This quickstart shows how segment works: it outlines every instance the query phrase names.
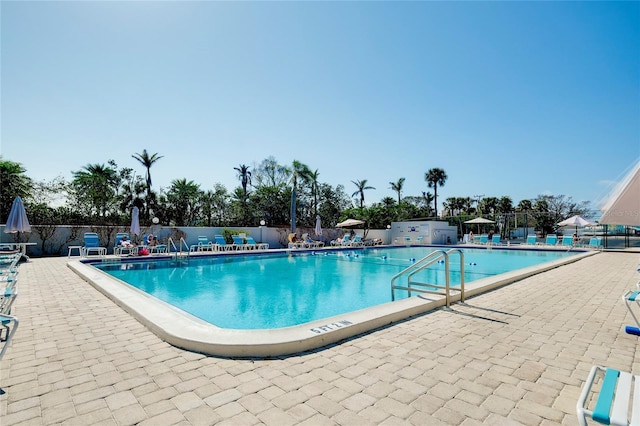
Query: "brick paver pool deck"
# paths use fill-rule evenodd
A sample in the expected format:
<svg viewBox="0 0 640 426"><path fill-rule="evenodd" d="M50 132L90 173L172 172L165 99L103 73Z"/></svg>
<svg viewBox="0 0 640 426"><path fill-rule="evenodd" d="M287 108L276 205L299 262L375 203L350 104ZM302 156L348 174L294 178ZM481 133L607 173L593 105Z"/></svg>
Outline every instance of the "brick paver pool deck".
<svg viewBox="0 0 640 426"><path fill-rule="evenodd" d="M37 259L20 266L19 293L13 312L21 320L16 336L0 365L0 425L212 425L475 425L526 425L577 424L575 406L581 387L593 363L639 372L638 337L623 332L630 319L620 297L625 290L634 288L640 276L637 270L640 254L604 252L467 300L467 304L455 304L450 311L442 309L398 323L319 350L273 359L229 359L203 356L168 345L66 267L66 257Z"/></svg>

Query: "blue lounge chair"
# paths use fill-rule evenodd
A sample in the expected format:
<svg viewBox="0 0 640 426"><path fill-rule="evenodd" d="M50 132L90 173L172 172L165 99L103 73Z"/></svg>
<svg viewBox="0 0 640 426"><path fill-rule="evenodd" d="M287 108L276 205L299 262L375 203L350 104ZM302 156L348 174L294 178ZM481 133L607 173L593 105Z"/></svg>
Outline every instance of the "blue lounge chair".
<svg viewBox="0 0 640 426"><path fill-rule="evenodd" d="M557 235L553 234L548 234L545 241L545 245L550 245L555 246L557 243L558 242Z"/></svg>
<svg viewBox="0 0 640 426"><path fill-rule="evenodd" d="M534 234L529 234L527 237L525 245L536 245L537 243L537 236Z"/></svg>
<svg viewBox="0 0 640 426"><path fill-rule="evenodd" d="M119 255L121 256L126 254L129 255L133 255L137 254L138 248L137 246L130 245L122 246L122 242L125 237L128 241L130 236L126 233L117 233L115 239L115 243L113 251L114 255Z"/></svg>
<svg viewBox="0 0 640 426"><path fill-rule="evenodd" d="M488 235L481 235L479 238L479 243L482 244L487 244L488 242Z"/></svg>
<svg viewBox="0 0 640 426"><path fill-rule="evenodd" d="M356 234L353 239L351 243L351 246L361 246L363 245L362 236L358 234Z"/></svg>
<svg viewBox="0 0 640 426"><path fill-rule="evenodd" d="M499 235L493 235L492 238L492 244L497 245L497 244L501 244L501 236Z"/></svg>
<svg viewBox="0 0 640 426"><path fill-rule="evenodd" d="M247 238L246 236L246 245L250 246L256 249L257 250L266 250L270 247L268 243L257 243L253 237L248 236Z"/></svg>
<svg viewBox="0 0 640 426"><path fill-rule="evenodd" d="M98 234L94 233L84 233L84 244L82 248L82 252L83 256L88 256L92 254L90 253L95 253L100 256L103 256L107 254L107 248L100 245Z"/></svg>
<svg viewBox="0 0 640 426"><path fill-rule="evenodd" d="M560 245L562 246L569 247L573 247L573 237L569 235L563 235L561 242L560 240Z"/></svg>
<svg viewBox="0 0 640 426"><path fill-rule="evenodd" d="M352 241L351 238L350 234L345 234L342 239L341 245L344 246L351 246Z"/></svg>
<svg viewBox="0 0 640 426"><path fill-rule="evenodd" d="M590 240L588 247L588 248L593 249L601 250L603 247L601 238L597 237L592 237Z"/></svg>
<svg viewBox="0 0 640 426"><path fill-rule="evenodd" d="M587 417L590 416L594 421L608 425L635 425L640 424L640 376L610 368L601 367L596 365L592 367L582 390L576 406L578 421L581 426L587 426ZM594 391L592 396L591 390L595 382L600 383L599 392ZM630 397L633 389L633 399ZM597 399L594 397L597 392Z"/></svg>
<svg viewBox="0 0 640 426"><path fill-rule="evenodd" d="M193 245L190 246L190 251L194 252L195 251L201 252L202 251L214 251L215 247L213 242L209 241L208 237L204 236L198 236L198 240L197 244Z"/></svg>
<svg viewBox="0 0 640 426"><path fill-rule="evenodd" d="M237 250L248 250L253 248L254 247L250 247L246 244L245 243L243 238L239 235L232 235L233 245L236 251Z"/></svg>
<svg viewBox="0 0 640 426"><path fill-rule="evenodd" d="M19 322L17 317L5 314L0 314L0 325L4 330L4 338L2 335L2 330L0 330L0 342L4 344L0 350L0 360L1 360L7 349L18 327Z"/></svg>
<svg viewBox="0 0 640 426"><path fill-rule="evenodd" d="M231 245L226 243L226 241L223 235L215 235L214 238L215 240L216 250L221 251L227 251L232 250L235 248Z"/></svg>

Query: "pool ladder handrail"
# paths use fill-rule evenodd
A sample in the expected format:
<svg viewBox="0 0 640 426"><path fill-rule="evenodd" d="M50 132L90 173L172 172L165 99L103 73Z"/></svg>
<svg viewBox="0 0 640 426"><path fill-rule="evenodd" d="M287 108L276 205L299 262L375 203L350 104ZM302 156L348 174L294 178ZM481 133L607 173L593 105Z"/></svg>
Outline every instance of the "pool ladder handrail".
<svg viewBox="0 0 640 426"><path fill-rule="evenodd" d="M394 276L391 281L391 291L392 301L395 301L395 290L407 290L410 297L412 292L436 294L442 294L442 292L420 288L414 286L434 288L444 290L446 305L449 308L451 299L449 258L451 254L458 253L460 258L460 290L453 289L460 292L460 301L464 302L465 295L464 286L464 252L460 249L451 249L447 251L443 250L436 250L408 267ZM445 285L423 283L412 281L412 277L416 274L444 258L445 268ZM403 276L407 276L407 286L395 285L395 282Z"/></svg>
<svg viewBox="0 0 640 426"><path fill-rule="evenodd" d="M179 243L178 247L170 236L167 241L168 251L170 255L173 247L174 257L176 261L180 257L184 258L185 257L190 258L190 248L183 237L181 237ZM186 249L185 253L182 251L183 245Z"/></svg>

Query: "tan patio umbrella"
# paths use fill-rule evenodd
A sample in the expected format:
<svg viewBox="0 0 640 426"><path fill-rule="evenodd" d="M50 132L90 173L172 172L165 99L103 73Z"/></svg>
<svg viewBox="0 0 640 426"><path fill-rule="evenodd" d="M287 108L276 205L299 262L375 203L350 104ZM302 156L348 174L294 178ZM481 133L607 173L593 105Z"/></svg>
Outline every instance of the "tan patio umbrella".
<svg viewBox="0 0 640 426"><path fill-rule="evenodd" d="M336 223L336 227L348 227L352 226L361 225L365 223L365 222L361 220L353 219L350 218L346 220L337 224Z"/></svg>
<svg viewBox="0 0 640 426"><path fill-rule="evenodd" d="M477 217L477 218L463 222L466 224L477 224L478 226L478 232L480 232L480 224L491 224L495 223L494 221L481 217Z"/></svg>

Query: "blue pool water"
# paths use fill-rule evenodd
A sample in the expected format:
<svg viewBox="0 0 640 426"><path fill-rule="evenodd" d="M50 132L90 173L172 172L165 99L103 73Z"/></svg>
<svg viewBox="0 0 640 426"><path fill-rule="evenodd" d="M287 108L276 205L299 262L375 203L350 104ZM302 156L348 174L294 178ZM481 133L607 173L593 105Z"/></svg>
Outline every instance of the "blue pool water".
<svg viewBox="0 0 640 426"><path fill-rule="evenodd" d="M391 279L396 274L436 249L425 247L389 248L340 251L333 250L313 252L197 257L192 257L186 265L170 260L153 260L94 265L105 272L218 327L234 329L268 329L292 326L381 304L391 301ZM545 251L464 249L465 283L506 272L555 260L575 253ZM422 282L444 284L444 264L434 264L419 277ZM460 280L459 256L451 256L451 286L459 286ZM406 292L396 291L395 300L407 297Z"/></svg>

